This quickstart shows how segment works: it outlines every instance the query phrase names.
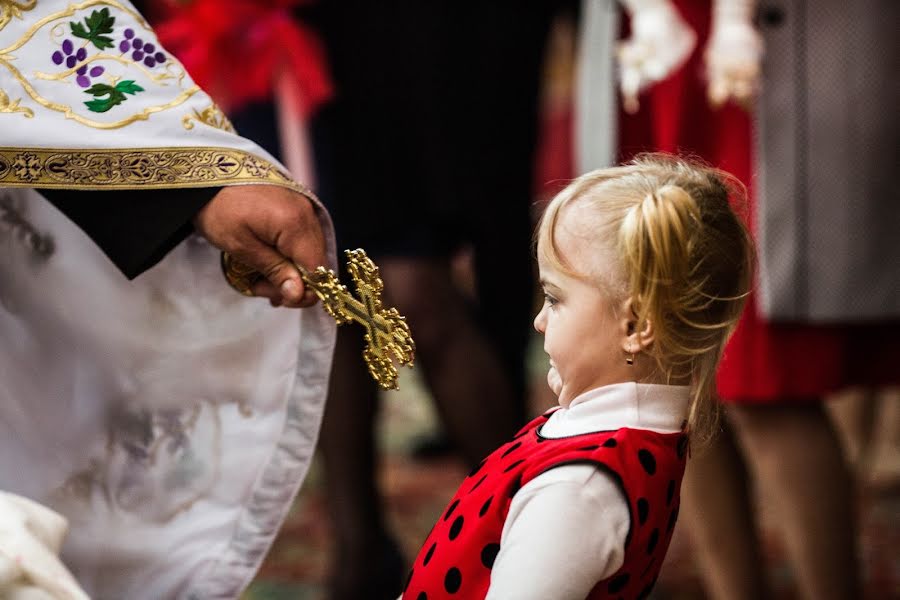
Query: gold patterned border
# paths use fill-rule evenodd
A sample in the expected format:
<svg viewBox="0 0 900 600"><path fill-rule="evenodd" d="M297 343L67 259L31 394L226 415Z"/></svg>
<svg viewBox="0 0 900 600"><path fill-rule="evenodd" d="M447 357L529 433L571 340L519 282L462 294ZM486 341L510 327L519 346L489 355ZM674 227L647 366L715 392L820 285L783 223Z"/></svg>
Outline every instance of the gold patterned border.
<svg viewBox="0 0 900 600"><path fill-rule="evenodd" d="M0 147L0 187L58 188L96 190L123 189L165 189L265 183L290 188L308 195L309 191L277 166L248 152L226 148L204 147L123 149L56 149Z"/></svg>

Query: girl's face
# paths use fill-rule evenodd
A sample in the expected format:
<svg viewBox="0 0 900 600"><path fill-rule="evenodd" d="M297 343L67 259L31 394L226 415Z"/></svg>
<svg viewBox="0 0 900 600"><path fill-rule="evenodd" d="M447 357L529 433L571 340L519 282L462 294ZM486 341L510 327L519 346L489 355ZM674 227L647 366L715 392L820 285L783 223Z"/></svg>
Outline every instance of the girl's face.
<svg viewBox="0 0 900 600"><path fill-rule="evenodd" d="M580 394L600 386L633 380L625 360L624 346L628 330L628 320L621 312L626 303L613 301L608 293L590 281L569 276L554 268L541 258L542 254L539 248L538 259L541 282L545 297L544 303L534 322L535 329L544 335L544 349L550 360L548 384L557 397L560 405L566 407ZM562 214L557 224L556 240L561 258L580 273L612 272L611 265L597 265L596 253L588 260L587 250L588 243L573 233L576 208Z"/></svg>

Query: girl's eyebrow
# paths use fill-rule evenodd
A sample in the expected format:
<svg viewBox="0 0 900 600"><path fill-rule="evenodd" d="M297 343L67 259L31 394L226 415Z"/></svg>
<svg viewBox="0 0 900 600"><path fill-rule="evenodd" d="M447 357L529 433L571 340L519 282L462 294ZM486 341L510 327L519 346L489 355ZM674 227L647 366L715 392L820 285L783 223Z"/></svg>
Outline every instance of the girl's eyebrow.
<svg viewBox="0 0 900 600"><path fill-rule="evenodd" d="M540 285L545 289L560 290L559 286L558 286L553 283L542 277L541 277L539 281Z"/></svg>

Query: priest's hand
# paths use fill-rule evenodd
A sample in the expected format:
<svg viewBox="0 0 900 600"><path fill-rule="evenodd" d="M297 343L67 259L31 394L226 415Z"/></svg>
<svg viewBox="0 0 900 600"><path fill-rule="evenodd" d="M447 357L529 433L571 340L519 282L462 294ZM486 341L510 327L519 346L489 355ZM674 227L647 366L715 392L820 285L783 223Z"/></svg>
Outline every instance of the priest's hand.
<svg viewBox="0 0 900 600"><path fill-rule="evenodd" d="M307 290L293 262L310 270L326 263L326 249L323 232L312 202L303 195L282 187L266 185L225 186L194 218L195 229L215 246L262 273L266 277L254 284L251 290L255 296L267 297L274 306L305 307L313 305L318 298L311 290Z"/></svg>

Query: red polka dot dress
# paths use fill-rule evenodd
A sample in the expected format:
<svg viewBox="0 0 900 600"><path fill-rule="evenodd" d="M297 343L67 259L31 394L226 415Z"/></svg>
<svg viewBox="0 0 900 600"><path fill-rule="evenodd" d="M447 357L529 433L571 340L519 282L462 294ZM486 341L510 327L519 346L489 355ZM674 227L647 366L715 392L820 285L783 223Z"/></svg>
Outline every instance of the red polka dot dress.
<svg viewBox="0 0 900 600"><path fill-rule="evenodd" d="M481 599L487 595L495 559L500 551L505 522L515 495L534 478L563 465L590 465L610 476L626 499L630 521L624 543L624 557L620 567L609 576L595 583L586 598L644 598L649 594L661 566L677 519L680 487L685 465L687 438L681 432L667 433L624 427L619 429L552 438L542 435L542 428L551 417L552 411L529 423L516 437L486 458L464 481L427 538L414 563L402 598L406 600ZM547 536L553 535L552 524L548 522Z"/></svg>

